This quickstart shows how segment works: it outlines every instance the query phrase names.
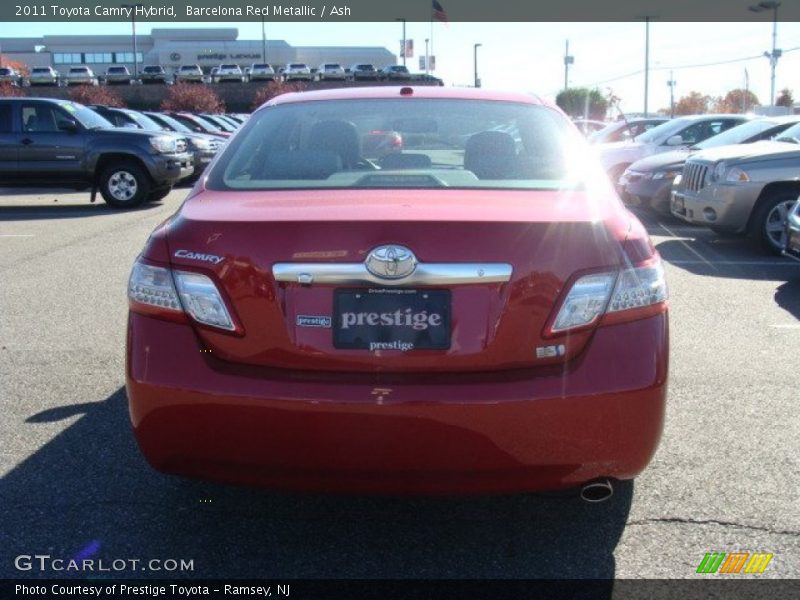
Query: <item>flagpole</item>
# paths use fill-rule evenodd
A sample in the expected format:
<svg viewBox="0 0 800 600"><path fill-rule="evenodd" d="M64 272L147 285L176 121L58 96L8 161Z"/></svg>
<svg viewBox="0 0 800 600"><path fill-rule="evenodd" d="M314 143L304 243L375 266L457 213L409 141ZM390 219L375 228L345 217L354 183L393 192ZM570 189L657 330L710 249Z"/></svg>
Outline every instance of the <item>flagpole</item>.
<svg viewBox="0 0 800 600"><path fill-rule="evenodd" d="M430 60L430 56L431 57L435 56L434 52L433 37L433 11L431 8L430 27L430 51L428 60Z"/></svg>

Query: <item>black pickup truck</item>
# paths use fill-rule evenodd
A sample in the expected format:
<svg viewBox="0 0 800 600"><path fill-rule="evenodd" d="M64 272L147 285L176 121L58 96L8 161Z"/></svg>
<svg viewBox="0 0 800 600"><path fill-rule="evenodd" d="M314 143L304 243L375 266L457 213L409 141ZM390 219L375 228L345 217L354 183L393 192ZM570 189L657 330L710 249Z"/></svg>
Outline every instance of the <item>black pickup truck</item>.
<svg viewBox="0 0 800 600"><path fill-rule="evenodd" d="M108 121L83 105L69 101L39 98L0 98L0 187L67 187L92 190L91 200L94 201L98 189L109 206L126 208L163 198L178 181L190 176L193 171L193 155L187 151L186 140L175 134L116 128Z"/></svg>

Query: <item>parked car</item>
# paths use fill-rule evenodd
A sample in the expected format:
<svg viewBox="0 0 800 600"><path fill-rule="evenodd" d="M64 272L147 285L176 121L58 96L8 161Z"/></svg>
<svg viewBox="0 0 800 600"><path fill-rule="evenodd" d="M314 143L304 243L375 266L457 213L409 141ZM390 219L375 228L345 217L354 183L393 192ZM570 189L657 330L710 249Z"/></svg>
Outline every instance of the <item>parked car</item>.
<svg viewBox="0 0 800 600"><path fill-rule="evenodd" d="M311 69L305 63L290 63L292 64L287 64L283 71L282 76L285 82L299 80L312 81Z"/></svg>
<svg viewBox="0 0 800 600"><path fill-rule="evenodd" d="M746 121L749 117L743 115L723 114L721 115L697 115L678 117L653 128L637 137L633 141L599 144L594 146L599 154L602 164L612 181L616 183L626 168L638 160L654 154L689 147Z"/></svg>
<svg viewBox="0 0 800 600"><path fill-rule="evenodd" d="M168 79L166 71L163 66L155 65L145 65L140 73L140 79L142 84L167 83L167 79Z"/></svg>
<svg viewBox="0 0 800 600"><path fill-rule="evenodd" d="M795 203L787 218L785 236L786 240L783 249L783 254L800 262L800 201Z"/></svg>
<svg viewBox="0 0 800 600"><path fill-rule="evenodd" d="M681 173L685 162L690 153L726 145L751 143L771 139L800 121L800 115L761 118L743 123L685 149L661 153L640 160L632 164L621 176L617 185L622 198L627 204L651 209L662 214L670 214L670 194L674 178Z"/></svg>
<svg viewBox="0 0 800 600"><path fill-rule="evenodd" d="M66 80L67 85L88 85L97 86L99 83L98 78L90 68L85 66L77 66L75 67L71 67L67 73Z"/></svg>
<svg viewBox="0 0 800 600"><path fill-rule="evenodd" d="M130 72L126 66L111 66L106 70L105 77L105 81L107 85L120 84L124 84L128 85L132 82L132 77Z"/></svg>
<svg viewBox="0 0 800 600"><path fill-rule="evenodd" d="M0 67L0 84L5 83L10 84L16 86L21 86L23 79L22 75L14 69L9 67Z"/></svg>
<svg viewBox="0 0 800 600"><path fill-rule="evenodd" d="M220 138L226 139L230 137L231 133L223 130L218 126L191 113L176 111L167 111L166 114L172 117L187 127L194 132L201 133L210 134Z"/></svg>
<svg viewBox="0 0 800 600"><path fill-rule="evenodd" d="M746 145L724 146L696 153L688 158L680 178L676 178L671 201L671 211L673 215L691 223L704 225L719 233L727 235L745 235L767 253L780 254L786 243L786 219L800 192L800 123L784 130L774 141L763 141Z"/></svg>
<svg viewBox="0 0 800 600"><path fill-rule="evenodd" d="M588 140L594 144L629 141L651 129L670 120L671 119L655 117L653 118L645 118L621 119L607 124L602 128L592 133L588 136Z"/></svg>
<svg viewBox="0 0 800 600"><path fill-rule="evenodd" d="M380 71L379 78L385 80L405 81L410 79L411 75L406 66L402 65L387 65Z"/></svg>
<svg viewBox="0 0 800 600"><path fill-rule="evenodd" d="M72 187L76 189L92 189L92 202L98 189L107 203L118 208L127 208L164 197L175 183L192 174L192 156L187 150L186 143L175 135L116 128L107 120L83 105L63 100L40 98L0 98L0 121L11 125L11 131L0 132L0 146L14 151L0 153L0 179L3 185L17 187Z"/></svg>
<svg viewBox="0 0 800 600"><path fill-rule="evenodd" d="M251 65L248 77L248 81L272 81L276 79L276 74L272 66L267 63L255 63Z"/></svg>
<svg viewBox="0 0 800 600"><path fill-rule="evenodd" d="M217 127L222 131L231 134L237 130L237 126L232 125L218 115L214 115L206 113L191 113L196 117L212 125Z"/></svg>
<svg viewBox="0 0 800 600"><path fill-rule="evenodd" d="M344 68L338 63L324 63L318 66L317 77L319 81L334 80L342 81L346 79L346 74Z"/></svg>
<svg viewBox="0 0 800 600"><path fill-rule="evenodd" d="M193 181L197 179L213 158L220 146L215 137L210 135L191 132L187 129L179 132L177 128L168 126L144 113L129 109L94 105L89 107L118 127L126 127L156 132L169 132L185 142L193 157L193 172L187 177L187 181Z"/></svg>
<svg viewBox="0 0 800 600"><path fill-rule="evenodd" d="M590 136L591 134L601 130L606 127L606 123L602 121L587 119L574 119L573 122L580 132L586 137Z"/></svg>
<svg viewBox="0 0 800 600"><path fill-rule="evenodd" d="M349 72L350 79L354 81L365 80L379 80L379 73L372 64L359 63L351 66Z"/></svg>
<svg viewBox="0 0 800 600"><path fill-rule="evenodd" d="M28 79L31 86L57 86L59 83L59 73L53 68L49 66L44 67L34 67L32 68Z"/></svg>
<svg viewBox="0 0 800 600"><path fill-rule="evenodd" d="M175 83L183 82L198 83L204 83L204 73L199 65L193 64L195 65L182 65L174 74Z"/></svg>
<svg viewBox="0 0 800 600"><path fill-rule="evenodd" d="M216 75L216 80L221 83L226 82L236 82L241 83L245 80L241 68L236 64L221 64L218 68Z"/></svg>
<svg viewBox="0 0 800 600"><path fill-rule="evenodd" d="M256 111L211 165L206 180L147 241L130 274L126 377L129 414L139 447L152 466L166 472L238 483L308 490L395 493L505 492L580 487L588 500L608 498L617 479L632 479L645 468L657 448L664 422L668 365L667 291L662 263L642 225L622 204L587 146L562 112L531 95L459 88L416 87L411 94L389 87L315 91L278 96ZM414 147L395 156L410 156L407 171L400 164L387 173L360 153L360 139L377 126L405 137L417 136ZM453 130L473 132L460 147L452 146Z"/></svg>

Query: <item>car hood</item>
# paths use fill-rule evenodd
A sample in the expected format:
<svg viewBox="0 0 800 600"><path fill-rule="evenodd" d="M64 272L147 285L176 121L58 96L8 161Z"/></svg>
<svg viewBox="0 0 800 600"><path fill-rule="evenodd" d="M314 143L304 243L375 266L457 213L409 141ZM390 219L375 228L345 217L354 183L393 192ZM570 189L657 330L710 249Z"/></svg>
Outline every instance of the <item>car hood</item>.
<svg viewBox="0 0 800 600"><path fill-rule="evenodd" d="M634 162L629 168L633 171L642 172L649 172L661 170L670 166L679 166L683 165L690 154L689 150L675 150L650 156Z"/></svg>
<svg viewBox="0 0 800 600"><path fill-rule="evenodd" d="M698 152L692 156L698 160L709 162L714 162L725 160L739 159L744 160L755 158L767 158L773 156L797 155L800 156L800 145L787 142L765 141L755 143L723 146Z"/></svg>

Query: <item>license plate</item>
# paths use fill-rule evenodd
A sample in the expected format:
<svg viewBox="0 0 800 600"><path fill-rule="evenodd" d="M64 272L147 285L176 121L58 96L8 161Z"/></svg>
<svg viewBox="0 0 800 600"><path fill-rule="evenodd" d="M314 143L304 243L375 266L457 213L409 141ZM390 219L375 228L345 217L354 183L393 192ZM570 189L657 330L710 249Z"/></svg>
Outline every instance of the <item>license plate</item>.
<svg viewBox="0 0 800 600"><path fill-rule="evenodd" d="M342 289L334 291L334 347L338 349L360 349L372 351L387 350L408 351L426 349L448 349L450 345L451 318L451 294L449 290L429 290L377 288L373 289Z"/></svg>

